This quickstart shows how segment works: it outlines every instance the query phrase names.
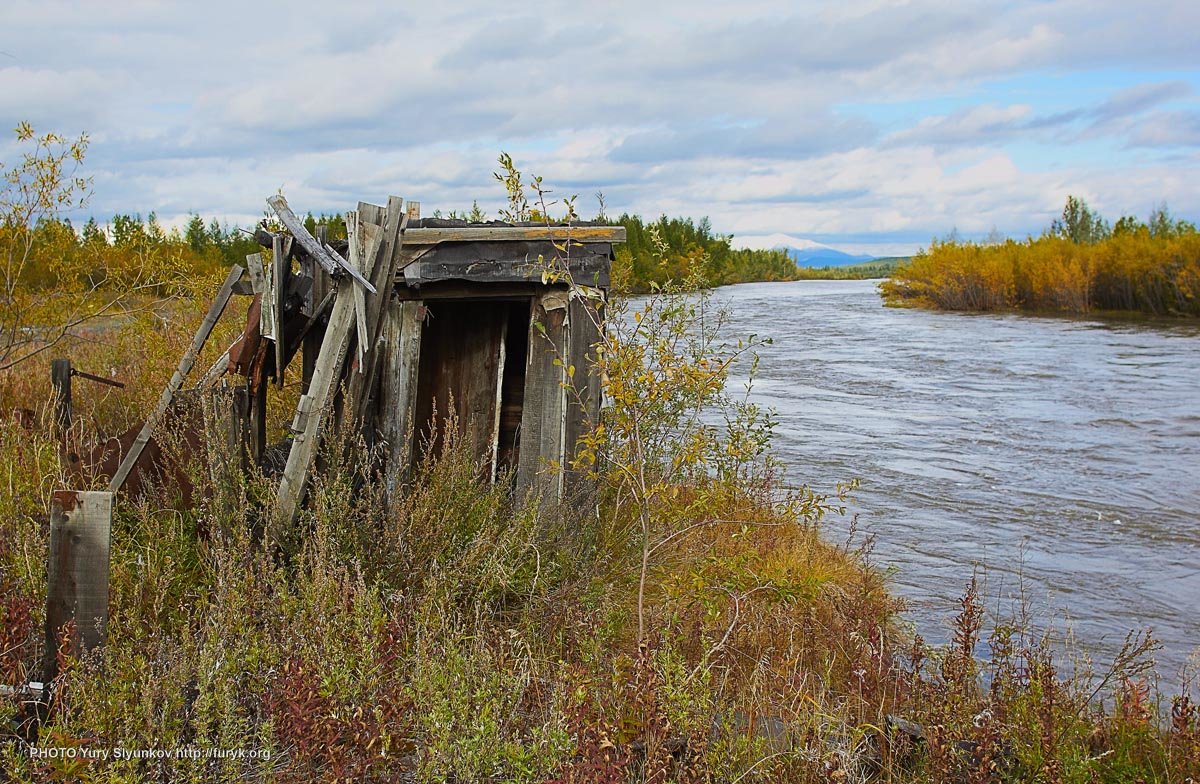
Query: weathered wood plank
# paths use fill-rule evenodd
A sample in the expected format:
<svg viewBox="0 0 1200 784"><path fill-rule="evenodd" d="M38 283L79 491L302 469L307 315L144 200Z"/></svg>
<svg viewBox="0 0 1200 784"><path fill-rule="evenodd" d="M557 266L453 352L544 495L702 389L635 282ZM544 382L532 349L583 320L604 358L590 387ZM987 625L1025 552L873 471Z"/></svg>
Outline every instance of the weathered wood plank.
<svg viewBox="0 0 1200 784"><path fill-rule="evenodd" d="M567 463L564 467L566 471L564 478L564 498L580 505L592 503L596 486L586 478L586 470L574 470L569 464L577 457L579 440L593 430L599 420L602 394L601 380L595 366L596 346L603 339L599 328L603 321L604 301L601 294L596 299L573 297L569 300L568 319L568 348L567 357L568 371L573 367L574 373L568 372L567 405L565 442Z"/></svg>
<svg viewBox="0 0 1200 784"><path fill-rule="evenodd" d="M312 373L320 348L323 337L323 328L328 316L328 312L322 313L319 307L314 307L310 315L311 320L307 327L302 342L302 393L307 393ZM313 284L309 294L310 301L314 304L323 302L330 296L328 306L332 307L332 277L322 268L306 256L302 256L302 263L307 265L313 279ZM323 223L317 226L316 239L323 247L327 239L327 228Z"/></svg>
<svg viewBox="0 0 1200 784"><path fill-rule="evenodd" d="M214 485L220 486L228 477L247 471L250 446L250 408L248 391L245 385L231 386L224 383L207 390L206 437L209 441L209 473Z"/></svg>
<svg viewBox="0 0 1200 784"><path fill-rule="evenodd" d="M489 446L490 472L490 481L494 483L497 477L500 453L500 435L502 414L503 392L503 382L507 357L506 345L507 341L508 318L506 309L500 322L499 353L495 376L495 385L493 407L493 419Z"/></svg>
<svg viewBox="0 0 1200 784"><path fill-rule="evenodd" d="M309 471L318 449L321 426L333 400L335 387L340 379L354 324L354 303L353 286L338 283L336 297L307 393L301 396L292 428L294 439L285 469L281 478L277 496L279 517L282 522L294 519L304 495Z"/></svg>
<svg viewBox="0 0 1200 784"><path fill-rule="evenodd" d="M347 231L349 261L352 266L361 269L364 263L365 249L365 225L358 212L349 212L344 215ZM358 287L353 288L354 302L357 364L360 374L366 349L366 313L365 292Z"/></svg>
<svg viewBox="0 0 1200 784"><path fill-rule="evenodd" d="M267 279L263 259L261 253L255 253L246 255L246 267L250 281L252 294L261 294L266 290L267 284Z"/></svg>
<svg viewBox="0 0 1200 784"><path fill-rule="evenodd" d="M248 459L251 465L259 465L267 446L267 386L264 378L263 383L256 383L252 378L247 389L248 409Z"/></svg>
<svg viewBox="0 0 1200 784"><path fill-rule="evenodd" d="M283 196L278 194L267 199L267 203L276 213L306 254L330 274L336 277L347 273L374 294L374 286L344 259L329 248L328 244L322 245L312 236L290 208Z"/></svg>
<svg viewBox="0 0 1200 784"><path fill-rule="evenodd" d="M387 330L383 343L387 348L381 385L380 416L380 430L389 447L389 455L385 475L388 498L394 499L398 488L407 481L411 473L416 435L415 415L417 390L425 309L421 301L392 301L388 303L386 314Z"/></svg>
<svg viewBox="0 0 1200 784"><path fill-rule="evenodd" d="M51 372L51 378L55 396L55 426L58 434L65 434L70 431L72 422L72 370L70 358L59 358L52 361Z"/></svg>
<svg viewBox="0 0 1200 784"><path fill-rule="evenodd" d="M364 434L370 444L374 442L374 434L370 426L374 417L371 408L371 399L375 392L380 368L386 360L381 355L392 349L381 344L385 309L393 296L395 271L402 257L403 232L408 223L408 217L404 211L404 202L401 197L390 196L386 210L381 243L370 279L379 291L367 301L367 333L370 337L368 345L374 357L367 360L362 377L354 379L351 386L351 404L362 425Z"/></svg>
<svg viewBox="0 0 1200 784"><path fill-rule="evenodd" d="M534 303L531 314L520 442L517 460L516 487L518 494L531 492L540 493L544 502L553 504L562 499L563 479L562 467L565 459L566 368L561 358L568 355L567 313L568 292L559 290L552 290L541 295Z"/></svg>
<svg viewBox="0 0 1200 784"><path fill-rule="evenodd" d="M271 307L275 320L272 335L274 346L275 368L275 376L278 387L282 387L284 382L285 368L283 360L284 347L283 312L284 308L286 280L290 275L290 262L282 235L274 235L272 245Z"/></svg>
<svg viewBox="0 0 1200 784"><path fill-rule="evenodd" d="M65 641L73 654L79 655L104 643L108 615L110 549L113 496L112 492L60 490L52 494L50 514L50 547L47 572L48 580L43 668L43 681L49 683L57 674L57 652L64 641L61 636L68 622L74 621L72 637Z"/></svg>
<svg viewBox="0 0 1200 784"><path fill-rule="evenodd" d="M449 280L467 280L492 284L510 282L529 282L542 283L544 270L561 252L549 241L451 243L434 246L403 268L402 279L405 285L414 286ZM576 284L604 287L608 286L611 263L611 243L597 243L571 249L569 269Z"/></svg>
<svg viewBox="0 0 1200 784"><path fill-rule="evenodd" d="M235 265L228 275L193 339L192 343L183 356L175 372L160 397L155 408L145 422L129 451L124 457L109 486L109 491L115 493L119 491L153 433L154 428L167 410L216 324L231 298L233 286L243 274L243 268Z"/></svg>
<svg viewBox="0 0 1200 784"><path fill-rule="evenodd" d="M568 240L584 243L600 242L617 243L626 241L626 229L621 226L526 226L496 227L482 227L440 228L412 228L406 232L405 243L410 246L433 244L447 242L514 241L528 241L551 240L560 242Z"/></svg>
<svg viewBox="0 0 1200 784"><path fill-rule="evenodd" d="M255 253L246 255L247 269L256 293L260 295L259 302L259 331L262 338L274 340L275 336L279 334L279 328L275 306L276 299L274 279L272 275L267 274L263 257L261 253Z"/></svg>

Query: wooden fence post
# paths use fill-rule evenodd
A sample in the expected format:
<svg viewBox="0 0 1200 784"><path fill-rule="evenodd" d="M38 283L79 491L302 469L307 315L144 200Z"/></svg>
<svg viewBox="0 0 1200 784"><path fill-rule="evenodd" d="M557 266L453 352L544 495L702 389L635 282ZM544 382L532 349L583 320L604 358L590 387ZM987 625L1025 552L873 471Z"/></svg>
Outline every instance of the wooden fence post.
<svg viewBox="0 0 1200 784"><path fill-rule="evenodd" d="M71 363L70 359L61 358L53 360L51 369L52 381L55 393L55 423L59 433L64 434L70 431L72 419L72 400Z"/></svg>
<svg viewBox="0 0 1200 784"><path fill-rule="evenodd" d="M113 498L113 492L58 490L52 494L50 522L50 547L48 565L48 583L43 668L44 682L49 683L57 674L57 653L61 644L64 625L74 622L69 645L71 652L77 655L103 644L108 616L110 538Z"/></svg>

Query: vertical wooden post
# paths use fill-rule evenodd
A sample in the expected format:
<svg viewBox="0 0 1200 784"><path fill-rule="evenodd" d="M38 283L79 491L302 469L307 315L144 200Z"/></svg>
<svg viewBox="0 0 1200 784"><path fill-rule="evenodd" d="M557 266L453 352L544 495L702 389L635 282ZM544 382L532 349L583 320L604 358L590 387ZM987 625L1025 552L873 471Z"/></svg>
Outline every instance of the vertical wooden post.
<svg viewBox="0 0 1200 784"><path fill-rule="evenodd" d="M55 424L59 434L64 434L70 431L72 420L72 385L71 360L63 358L53 360L51 369L52 381L55 393Z"/></svg>
<svg viewBox="0 0 1200 784"><path fill-rule="evenodd" d="M554 504L562 499L564 462L566 458L567 363L562 360L569 358L568 291L552 290L544 293L533 302L529 335L527 367L516 478L516 492L523 493L531 491L540 492L545 503Z"/></svg>
<svg viewBox="0 0 1200 784"><path fill-rule="evenodd" d="M394 499L397 489L408 479L412 464L417 426L414 422L424 314L424 305L419 301L406 301L390 300L385 313L385 336L382 342L385 347L385 351L379 410L380 430L389 446L389 453L386 472L386 487L389 500Z"/></svg>
<svg viewBox="0 0 1200 784"><path fill-rule="evenodd" d="M273 337L275 364L275 375L279 388L284 385L283 342L284 301L286 282L291 273L289 256L290 244L285 241L282 235L273 235L270 295L272 299L271 305L276 319L275 333Z"/></svg>
<svg viewBox="0 0 1200 784"><path fill-rule="evenodd" d="M308 394L312 377L323 339L324 328L318 325L307 332L302 342L302 394ZM311 294L314 303L321 303L332 286L332 278L324 269L314 263L312 271L313 279ZM327 241L327 227L323 223L317 227L316 237L323 248ZM313 317L321 317L318 313Z"/></svg>
<svg viewBox="0 0 1200 784"><path fill-rule="evenodd" d="M570 469L569 462L575 459L580 438L592 431L599 421L602 393L601 379L596 367L596 347L603 337L600 328L603 316L604 300L573 297L568 306L569 351L564 361L576 370L568 380L565 442L565 457L569 464L564 466L564 499L581 507L595 504L596 483L586 481L584 472Z"/></svg>
<svg viewBox="0 0 1200 784"><path fill-rule="evenodd" d="M244 474L247 468L250 445L250 418L248 389L243 385L231 386L224 383L207 390L208 402L207 408L206 437L210 441L208 454L210 478L218 486L233 474Z"/></svg>
<svg viewBox="0 0 1200 784"><path fill-rule="evenodd" d="M246 389L247 403L249 410L248 458L251 465L256 466L260 464L263 455L267 447L266 421L267 413L267 386L265 377L258 380L251 379Z"/></svg>
<svg viewBox="0 0 1200 784"><path fill-rule="evenodd" d="M50 543L43 671L45 683L51 682L57 673L57 652L62 642L63 626L74 620L73 632L68 642L72 653L79 654L103 644L108 616L109 564L113 493L105 491L82 491L60 490L52 494L50 522Z"/></svg>

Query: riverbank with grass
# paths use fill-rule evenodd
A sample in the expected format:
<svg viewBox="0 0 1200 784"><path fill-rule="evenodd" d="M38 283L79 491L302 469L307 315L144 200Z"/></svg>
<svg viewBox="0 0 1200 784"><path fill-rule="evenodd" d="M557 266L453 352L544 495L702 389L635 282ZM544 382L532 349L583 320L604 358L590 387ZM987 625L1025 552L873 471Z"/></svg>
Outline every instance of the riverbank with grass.
<svg viewBox="0 0 1200 784"><path fill-rule="evenodd" d="M375 781L690 781L1183 781L1200 774L1200 726L1189 696L1158 691L1150 666L1154 642L1134 637L1112 664L1065 669L1023 618L987 620L967 572L951 645L935 648L900 631L901 605L870 561L868 543L829 541L824 522L844 504L838 495L789 490L773 454L765 415L723 392L729 359L746 348L714 334L697 342L670 339L721 319L708 297L672 289L644 299L613 322L606 431L593 435L598 509L548 508L487 482L451 439L424 460L410 489L390 506L372 479L377 457L331 435L326 472L315 481L308 510L293 525L272 529L273 478L214 473L209 453L179 455L204 500L184 507L165 488L156 502L121 503L114 521L108 644L85 657L63 650L54 708L36 729L17 698L4 697L0 762L8 781L307 781L323 776ZM0 677L13 689L39 674L49 493L67 481L59 443L49 435L49 369L35 360L0 384L4 409L31 408L33 417L7 417L0 429L0 454L7 477L0 523ZM167 378L178 334L146 319L62 349L89 358L129 384L130 399L104 389L78 389L75 402L86 438L123 428ZM255 754L136 759L31 756L30 748L243 749ZM716 433L677 404L700 390L707 404L730 415Z"/></svg>

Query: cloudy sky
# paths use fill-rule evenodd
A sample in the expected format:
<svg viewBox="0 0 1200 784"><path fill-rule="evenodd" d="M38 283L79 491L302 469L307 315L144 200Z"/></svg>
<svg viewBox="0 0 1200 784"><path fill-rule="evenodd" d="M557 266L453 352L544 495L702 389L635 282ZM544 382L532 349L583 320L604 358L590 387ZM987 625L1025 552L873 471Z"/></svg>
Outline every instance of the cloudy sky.
<svg viewBox="0 0 1200 784"><path fill-rule="evenodd" d="M876 254L908 252L955 228L964 235L1037 233L1058 212L1067 194L1080 194L1111 219L1125 212L1143 216L1164 199L1182 217L1200 219L1200 2L1182 1L870 2L708 2L519 3L87 2L4 0L0 13L0 118L8 128L25 119L40 129L91 135L87 172L95 177L91 214L155 211L170 222L192 211L247 225L262 215L263 199L281 188L297 209L333 212L395 194L422 201L425 212L469 207L473 198L493 214L505 196L491 175L502 149L561 193L579 194L583 214L594 212L596 191L603 192L610 212L709 216L715 228L751 246L778 232ZM4 139L0 159L10 160L14 147Z"/></svg>

